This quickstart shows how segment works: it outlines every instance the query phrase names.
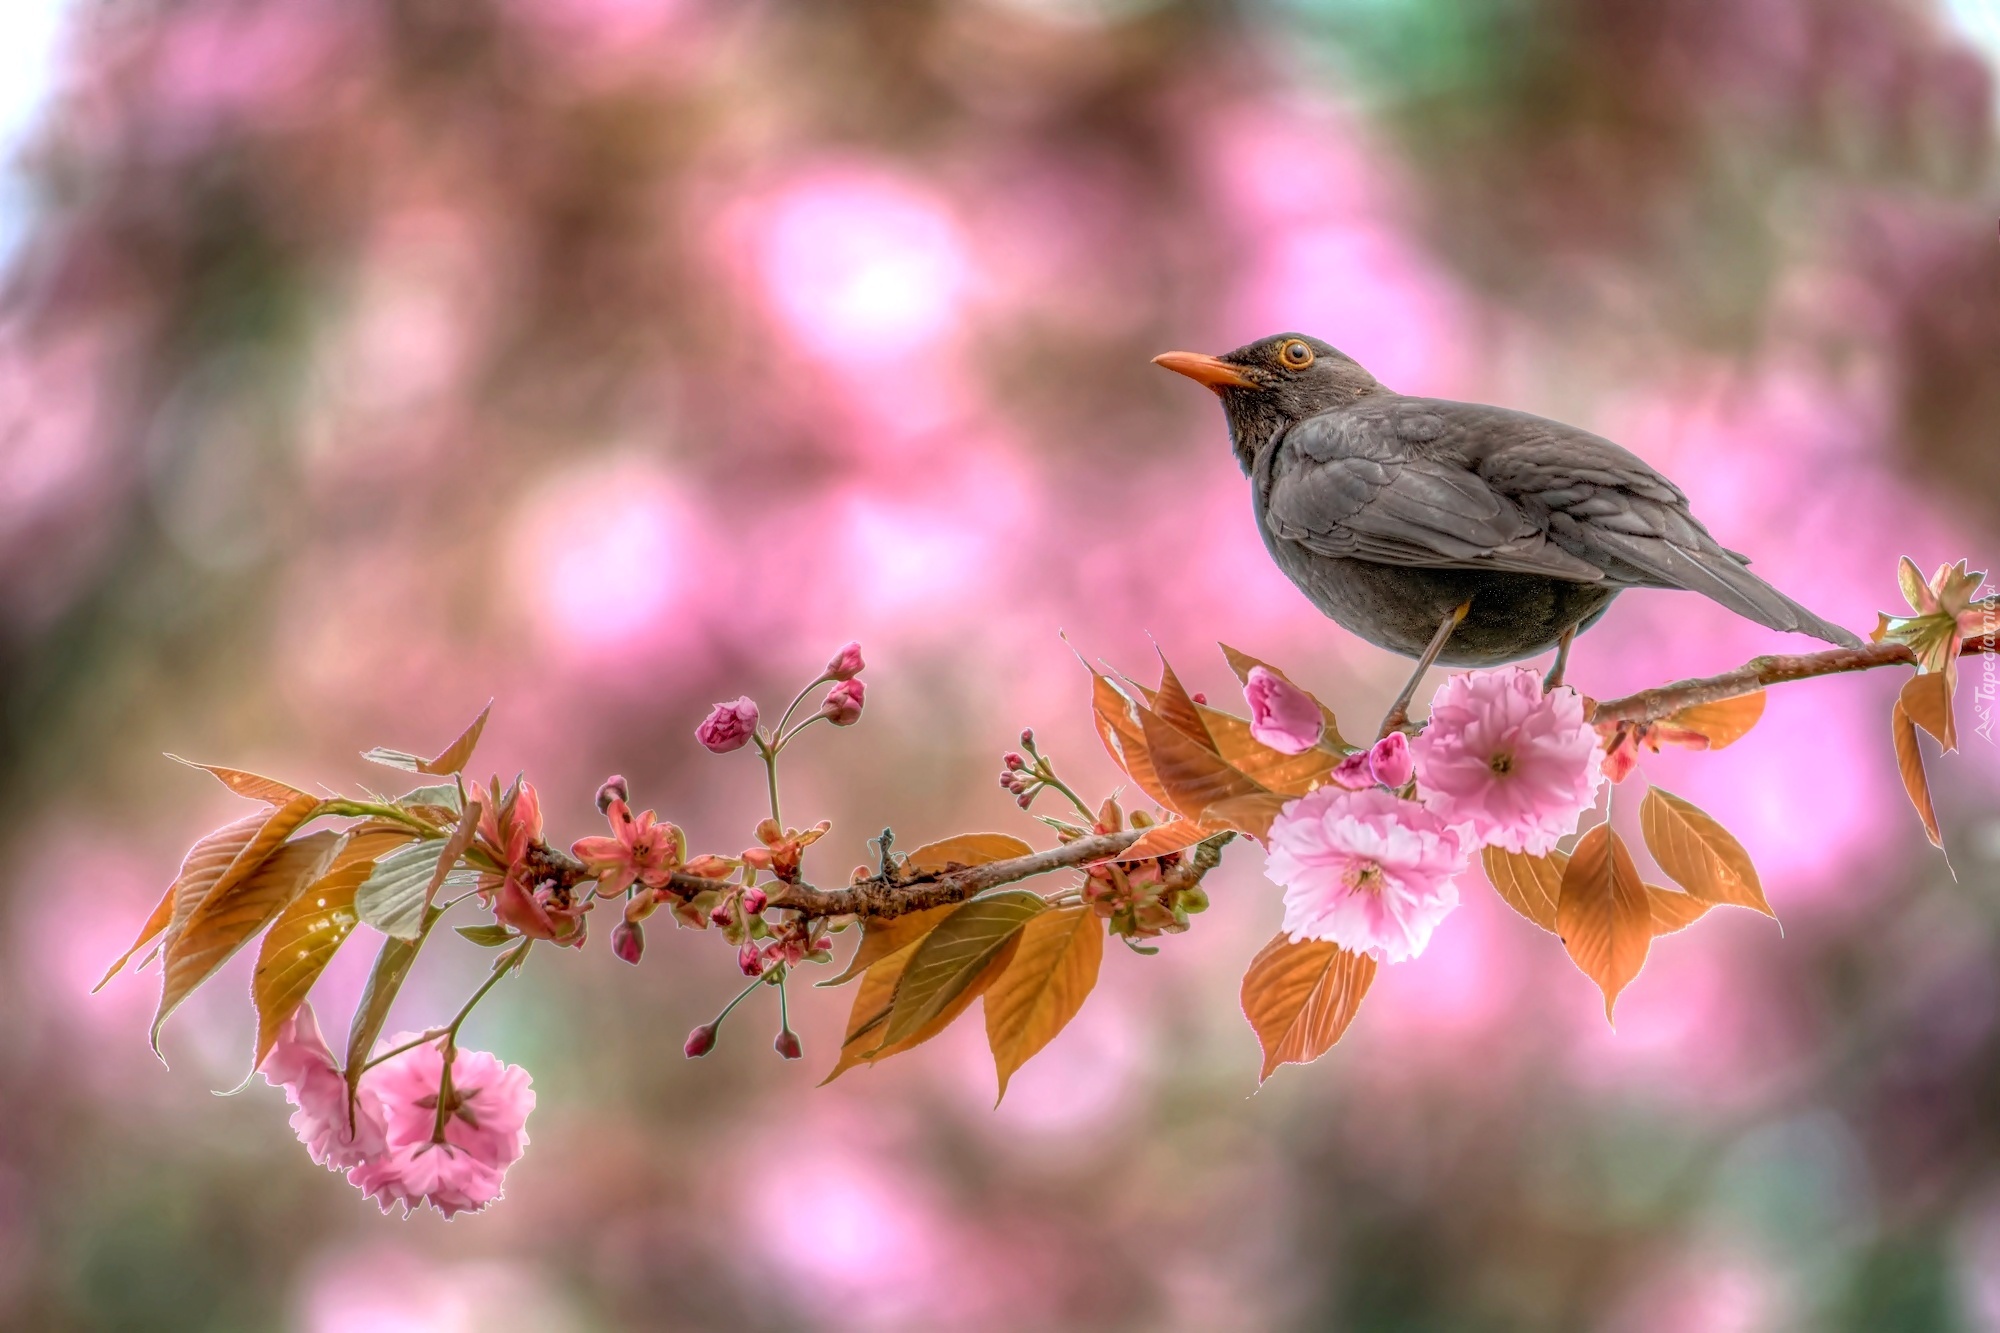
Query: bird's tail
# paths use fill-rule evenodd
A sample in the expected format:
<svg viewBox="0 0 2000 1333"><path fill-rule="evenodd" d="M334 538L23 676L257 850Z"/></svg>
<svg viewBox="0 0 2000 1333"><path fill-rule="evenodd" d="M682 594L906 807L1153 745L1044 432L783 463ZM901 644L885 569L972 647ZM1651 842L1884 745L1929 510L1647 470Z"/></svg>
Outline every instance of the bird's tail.
<svg viewBox="0 0 2000 1333"><path fill-rule="evenodd" d="M1718 546L1708 551L1691 551L1678 547L1673 548L1686 560L1682 571L1687 575L1682 586L1701 593L1741 615L1776 630L1802 633L1845 648L1861 648L1862 640L1854 633L1826 620L1778 590L1745 567L1747 563Z"/></svg>

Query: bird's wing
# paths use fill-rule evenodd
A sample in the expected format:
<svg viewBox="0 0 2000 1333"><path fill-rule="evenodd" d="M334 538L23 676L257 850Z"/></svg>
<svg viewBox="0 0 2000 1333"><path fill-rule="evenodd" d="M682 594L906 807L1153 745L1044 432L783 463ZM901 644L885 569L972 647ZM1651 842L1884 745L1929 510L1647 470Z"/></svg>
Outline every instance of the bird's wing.
<svg viewBox="0 0 2000 1333"><path fill-rule="evenodd" d="M1600 581L1603 572L1550 542L1547 528L1475 471L1424 446L1445 429L1431 414L1377 408L1326 413L1293 426L1277 444L1264 513L1273 534L1323 556L1363 559L1393 565L1514 571L1584 582Z"/></svg>

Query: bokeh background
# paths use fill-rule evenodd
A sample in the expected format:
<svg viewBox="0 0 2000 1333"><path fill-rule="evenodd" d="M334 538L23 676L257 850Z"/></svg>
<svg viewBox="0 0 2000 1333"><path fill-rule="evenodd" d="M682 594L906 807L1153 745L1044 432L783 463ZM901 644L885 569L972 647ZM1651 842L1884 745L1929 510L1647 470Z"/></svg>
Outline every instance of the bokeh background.
<svg viewBox="0 0 2000 1333"><path fill-rule="evenodd" d="M737 979L714 937L659 931L636 971L604 947L539 961L477 1014L467 1038L531 1068L541 1100L503 1203L482 1217L389 1219L308 1161L262 1082L228 1100L250 1058L246 955L169 1025L164 1069L145 1048L152 973L88 994L199 833L236 815L235 801L163 750L352 789L370 744L430 750L498 696L478 767L537 780L558 841L593 831L592 791L614 769L706 851L743 847L761 806L758 765L699 751L689 730L715 698L781 703L847 637L867 647L869 711L851 732L816 729L788 760L787 813L835 821L814 873L837 882L885 822L908 842L980 827L1032 832L992 777L1023 724L1095 798L1116 780L1089 730L1081 652L1144 674L1157 641L1196 687L1231 694L1218 638L1282 663L1354 717L1377 714L1400 666L1323 622L1265 561L1212 399L1146 363L1169 346L1221 350L1285 328L1326 336L1400 390L1506 402L1623 440L1682 482L1713 530L1806 604L1860 629L1897 604L1892 561L2000 557L2000 263L1993 0L9 0L0 10L0 1011L0 1327L29 1330L1607 1330L1613 1333L2000 1329L2000 762L1974 716L1988 667L1968 664L1963 753L1936 767L1956 880L1903 806L1884 725L1893 679L1847 678L1780 689L1761 728L1727 753L1648 760L1649 775L1716 812L1753 850L1785 926L1727 910L1658 945L1609 1032L1592 985L1477 882L1421 961L1385 972L1344 1044L1254 1094L1257 1048L1234 1003L1239 971L1280 915L1253 847L1231 849L1206 916L1152 959L1114 950L1091 1005L997 1108L978 1024L824 1089L848 996L804 993L805 1062L776 1060L768 1008L745 1008L699 1065L678 1049ZM1572 679L1601 696L1803 645L1663 592L1626 597L1579 647ZM449 1014L487 960L441 948L404 992L398 1025ZM326 1026L341 1030L372 951L354 944L316 993Z"/></svg>

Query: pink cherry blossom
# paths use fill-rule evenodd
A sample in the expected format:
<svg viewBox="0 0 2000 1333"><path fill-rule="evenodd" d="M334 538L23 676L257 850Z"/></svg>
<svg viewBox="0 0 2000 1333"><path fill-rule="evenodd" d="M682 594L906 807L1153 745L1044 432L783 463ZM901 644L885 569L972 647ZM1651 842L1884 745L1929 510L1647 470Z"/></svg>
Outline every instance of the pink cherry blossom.
<svg viewBox="0 0 2000 1333"><path fill-rule="evenodd" d="M1455 878L1467 865L1469 850L1463 835L1420 805L1379 787L1354 792L1326 786L1286 805L1271 827L1265 874L1285 888L1283 928L1293 940L1324 939L1387 963L1403 962L1422 954L1436 925L1459 904Z"/></svg>
<svg viewBox="0 0 2000 1333"><path fill-rule="evenodd" d="M1318 706L1306 693L1261 665L1250 669L1244 687L1244 694L1251 711L1251 734L1258 742L1286 754L1299 754L1319 743L1324 731L1324 719Z"/></svg>
<svg viewBox="0 0 2000 1333"><path fill-rule="evenodd" d="M384 1127L386 1151L357 1167L350 1179L386 1210L401 1202L406 1210L427 1203L449 1218L461 1211L478 1211L499 1197L506 1170L522 1156L528 1141L524 1125L536 1102L528 1073L486 1052L455 1050L449 1088L444 1087L445 1062L440 1041L418 1044L375 1067L363 1080L363 1090L376 1100ZM406 1032L388 1040L391 1049L419 1037Z"/></svg>
<svg viewBox="0 0 2000 1333"><path fill-rule="evenodd" d="M522 780L503 795L496 780L489 791L481 793L482 810L478 836L489 852L506 867L503 871L481 871L476 882L481 899L493 911L496 921L534 937L580 947L587 936L583 916L594 904L574 902L567 888L541 882L529 851L542 840L543 824L538 795L533 785Z"/></svg>
<svg viewBox="0 0 2000 1333"><path fill-rule="evenodd" d="M665 885L685 858L686 842L681 830L671 823L660 823L651 809L633 817L623 796L614 796L606 802L606 813L614 835L585 837L572 844L572 855L584 863L596 879L600 896L618 895L636 881L651 889Z"/></svg>
<svg viewBox="0 0 2000 1333"><path fill-rule="evenodd" d="M759 718L758 706L747 696L741 696L733 702L717 703L696 730L697 740L713 753L727 753L743 747L755 733Z"/></svg>
<svg viewBox="0 0 2000 1333"><path fill-rule="evenodd" d="M837 681L849 680L856 676L864 669L861 648L858 642L849 642L838 651L828 663L823 674L825 678Z"/></svg>
<svg viewBox="0 0 2000 1333"><path fill-rule="evenodd" d="M1544 694L1539 675L1530 667L1518 666L1451 676L1433 697L1429 722L1413 746L1421 800L1446 823L1468 826L1474 840L1517 852L1547 854L1593 804L1602 779L1603 756L1596 732L1584 718L1582 698L1565 686Z"/></svg>
<svg viewBox="0 0 2000 1333"><path fill-rule="evenodd" d="M834 726L851 726L861 717L865 694L865 684L858 679L846 679L835 685L828 693L822 704L821 712Z"/></svg>
<svg viewBox="0 0 2000 1333"><path fill-rule="evenodd" d="M279 1029L276 1041L261 1067L267 1084L283 1087L287 1099L296 1109L289 1122L314 1161L334 1171L347 1171L385 1152L385 1128L373 1098L358 1098L351 1130L349 1124L347 1087L340 1068L322 1036L310 1005L301 1004Z"/></svg>

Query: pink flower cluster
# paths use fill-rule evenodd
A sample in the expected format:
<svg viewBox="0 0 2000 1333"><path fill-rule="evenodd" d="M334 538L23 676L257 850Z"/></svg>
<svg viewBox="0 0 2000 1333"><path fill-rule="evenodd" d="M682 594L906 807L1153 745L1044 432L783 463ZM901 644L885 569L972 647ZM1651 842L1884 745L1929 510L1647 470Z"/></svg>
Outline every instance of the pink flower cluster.
<svg viewBox="0 0 2000 1333"><path fill-rule="evenodd" d="M1456 878L1482 845L1546 855L1594 803L1602 778L1602 753L1575 690L1545 691L1532 668L1514 667L1452 676L1436 693L1426 727L1412 747L1400 732L1348 757L1335 769L1328 784L1285 806L1269 831L1266 873L1285 889L1284 930L1294 939L1325 939L1388 963L1420 955L1439 922L1458 904ZM1260 687L1273 717L1291 705L1284 693L1304 694L1274 677ZM1415 778L1417 800L1398 794ZM1258 700L1252 698L1254 735Z"/></svg>
<svg viewBox="0 0 2000 1333"><path fill-rule="evenodd" d="M447 1079L442 1039L416 1044L365 1072L356 1090L351 1125L346 1084L308 1005L302 1005L284 1025L262 1069L268 1084L281 1087L296 1110L289 1121L315 1162L340 1172L385 1211L398 1202L408 1211L428 1203L448 1219L463 1211L477 1212L501 1196L505 1171L522 1156L528 1141L524 1124L536 1101L528 1073L485 1052L456 1050ZM388 1040L390 1049L419 1038L406 1032Z"/></svg>

